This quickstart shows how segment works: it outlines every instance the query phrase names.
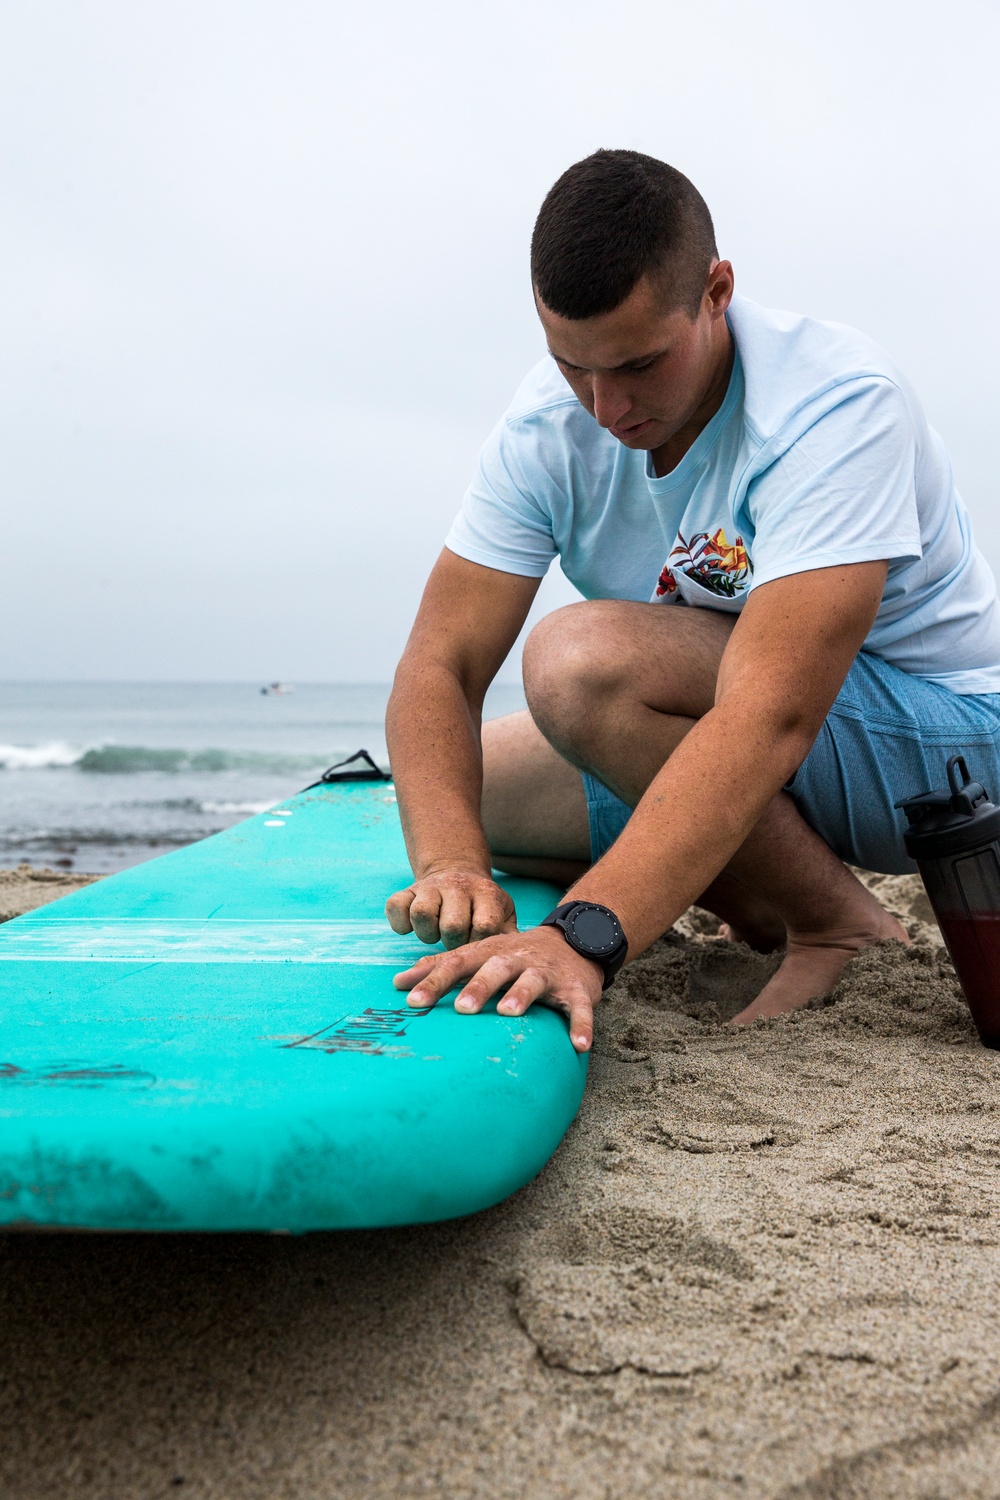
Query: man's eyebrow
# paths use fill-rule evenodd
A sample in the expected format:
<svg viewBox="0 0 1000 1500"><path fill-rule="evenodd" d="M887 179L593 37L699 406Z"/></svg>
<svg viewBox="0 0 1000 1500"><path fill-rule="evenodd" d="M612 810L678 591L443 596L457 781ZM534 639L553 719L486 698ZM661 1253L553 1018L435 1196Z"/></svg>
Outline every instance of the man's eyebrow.
<svg viewBox="0 0 1000 1500"><path fill-rule="evenodd" d="M607 367L612 371L628 371L650 363L667 352L664 348L644 355L636 356L613 367ZM572 370L584 371L590 368L577 365L550 349L549 353L558 363Z"/></svg>

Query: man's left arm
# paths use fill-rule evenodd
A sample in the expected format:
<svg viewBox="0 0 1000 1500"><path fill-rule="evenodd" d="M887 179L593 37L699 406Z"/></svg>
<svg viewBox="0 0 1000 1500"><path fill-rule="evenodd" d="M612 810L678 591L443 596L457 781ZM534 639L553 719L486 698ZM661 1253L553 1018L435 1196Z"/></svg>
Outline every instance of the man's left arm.
<svg viewBox="0 0 1000 1500"><path fill-rule="evenodd" d="M721 663L714 707L693 728L657 774L616 843L568 892L566 899L596 901L615 911L627 936L631 961L668 928L726 866L767 807L804 760L876 616L886 579L887 562L871 561L817 569L776 579L753 590L732 633ZM586 1051L592 1041L592 1011L601 994L603 975L599 965L575 952L556 929L549 927L495 937L423 959L395 979L397 987L410 990L409 1004L426 1008L462 982L455 1009L476 1012L502 987L511 986L498 1007L504 1014L519 1014L537 999L568 1013L573 1046Z"/></svg>

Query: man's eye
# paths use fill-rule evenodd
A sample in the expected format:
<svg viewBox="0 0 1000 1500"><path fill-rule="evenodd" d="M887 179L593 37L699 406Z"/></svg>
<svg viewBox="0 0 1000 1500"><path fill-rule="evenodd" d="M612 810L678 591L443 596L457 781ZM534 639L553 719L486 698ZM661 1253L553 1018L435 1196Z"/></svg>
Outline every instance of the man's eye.
<svg viewBox="0 0 1000 1500"><path fill-rule="evenodd" d="M632 373L641 373L652 369L655 363L655 359L652 359L642 364L630 366Z"/></svg>

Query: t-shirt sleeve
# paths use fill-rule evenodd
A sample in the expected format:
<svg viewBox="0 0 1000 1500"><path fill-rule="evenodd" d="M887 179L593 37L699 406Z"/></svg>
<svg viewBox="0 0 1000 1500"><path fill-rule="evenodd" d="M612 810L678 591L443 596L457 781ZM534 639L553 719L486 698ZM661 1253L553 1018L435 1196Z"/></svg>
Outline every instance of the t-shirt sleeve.
<svg viewBox="0 0 1000 1500"><path fill-rule="evenodd" d="M922 550L916 493L917 435L905 393L889 379L872 377L858 382L823 412L748 487L746 501L753 533L753 588L782 576L847 563L922 557Z"/></svg>
<svg viewBox="0 0 1000 1500"><path fill-rule="evenodd" d="M550 481L533 452L532 436L504 418L492 432L481 452L475 476L445 542L446 548L465 559L497 570L528 577L543 577L556 554L550 498Z"/></svg>

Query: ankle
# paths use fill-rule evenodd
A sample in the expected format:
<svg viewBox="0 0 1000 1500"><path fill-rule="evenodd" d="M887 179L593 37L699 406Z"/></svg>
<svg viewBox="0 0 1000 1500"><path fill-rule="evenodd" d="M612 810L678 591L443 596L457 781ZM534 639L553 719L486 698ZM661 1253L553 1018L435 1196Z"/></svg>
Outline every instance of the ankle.
<svg viewBox="0 0 1000 1500"><path fill-rule="evenodd" d="M825 936L831 939L840 933L848 938L861 937L873 941L895 932L901 925L895 917L885 909L873 894L852 877L851 885L838 891L836 897L783 913L789 936Z"/></svg>
<svg viewBox="0 0 1000 1500"><path fill-rule="evenodd" d="M866 912L862 921L845 921L838 924L829 923L815 924L809 928L788 926L788 948L840 947L855 952L881 941L894 940L909 944L910 937L902 922L879 905L876 912Z"/></svg>

